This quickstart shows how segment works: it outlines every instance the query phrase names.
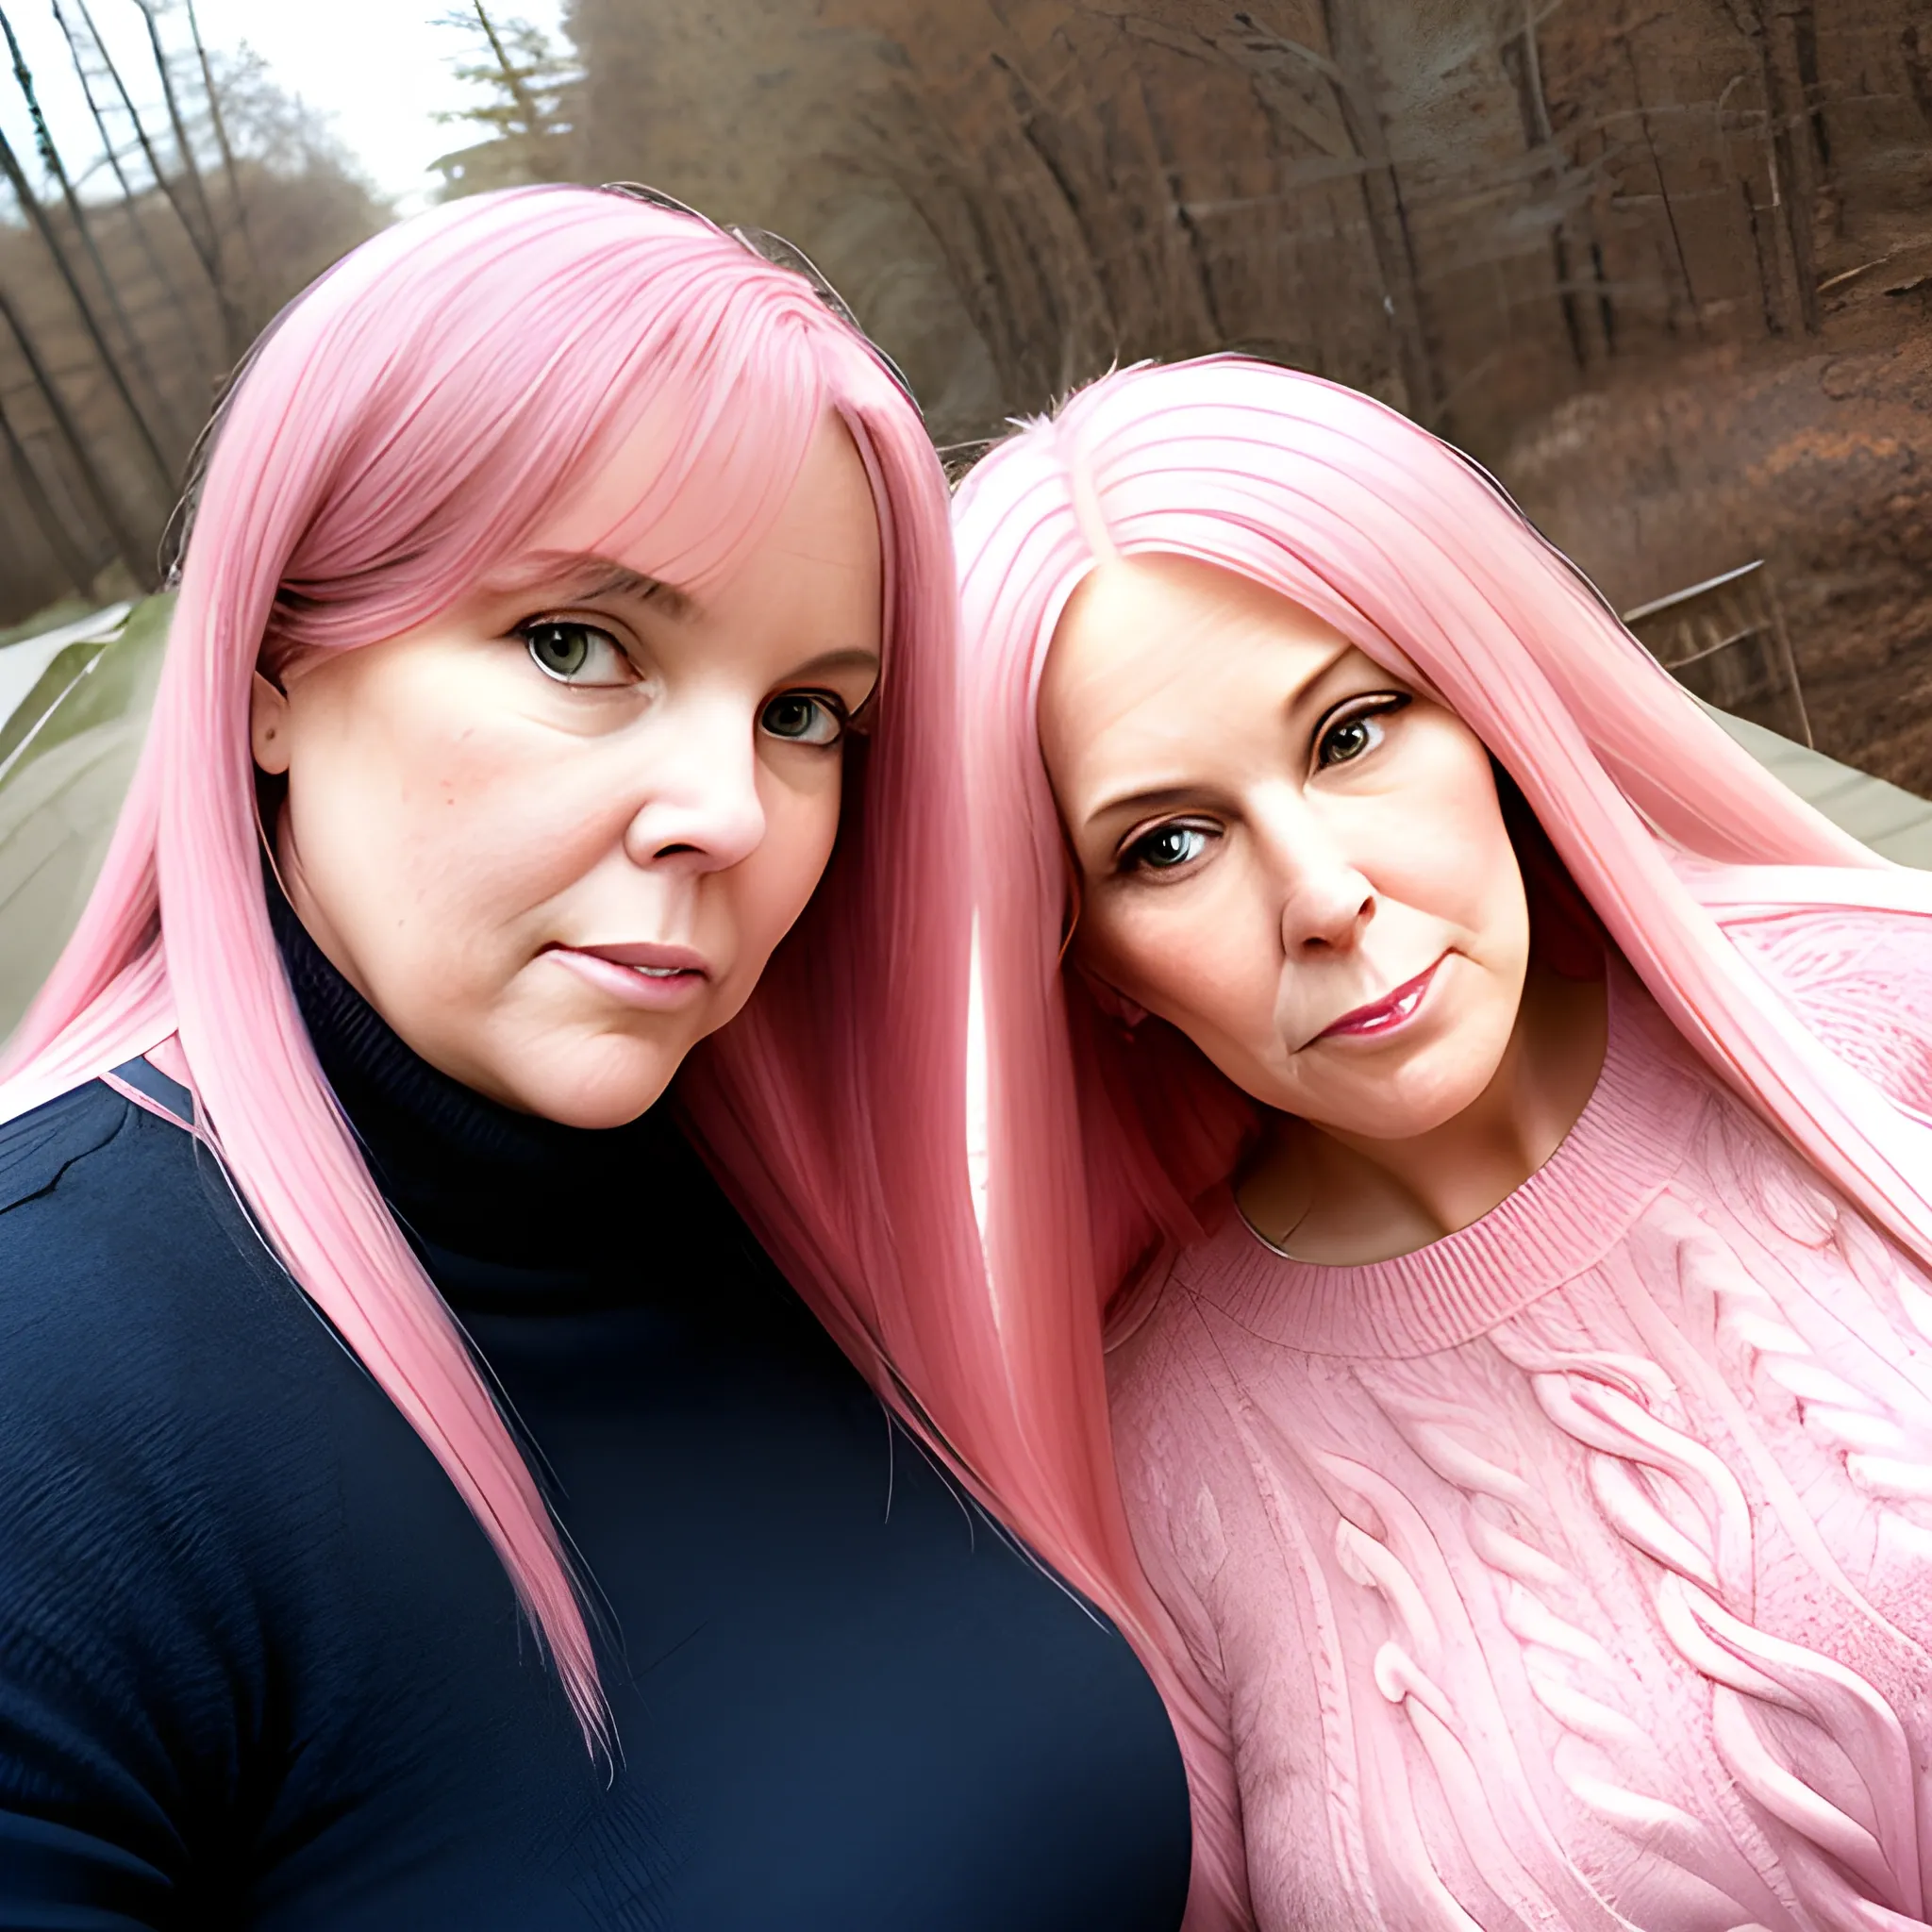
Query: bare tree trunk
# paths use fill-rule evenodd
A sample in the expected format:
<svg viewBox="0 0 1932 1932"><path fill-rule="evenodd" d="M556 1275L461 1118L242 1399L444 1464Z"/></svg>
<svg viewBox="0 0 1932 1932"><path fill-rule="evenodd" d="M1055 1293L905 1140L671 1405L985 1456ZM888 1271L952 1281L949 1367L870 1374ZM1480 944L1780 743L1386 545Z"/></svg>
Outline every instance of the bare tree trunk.
<svg viewBox="0 0 1932 1932"><path fill-rule="evenodd" d="M1383 292L1383 316L1393 340L1398 375L1405 390L1407 412L1418 420L1434 423L1441 410L1441 391L1423 313L1416 256L1399 180L1389 147L1374 58L1357 0L1321 0L1329 55L1267 30L1252 14L1239 10L1231 17L1246 35L1249 51L1283 57L1309 67L1327 83L1336 104L1346 139L1361 164L1360 182L1364 216Z"/></svg>
<svg viewBox="0 0 1932 1932"><path fill-rule="evenodd" d="M1792 48L1797 75L1802 86L1807 121L1822 180L1828 184L1833 165L1832 142L1824 109L1824 92L1819 65L1817 26L1813 0L1804 0L1792 9Z"/></svg>
<svg viewBox="0 0 1932 1932"><path fill-rule="evenodd" d="M474 11L495 58L503 82L524 118L525 130L533 139L542 131L542 116L536 101L517 71L482 0L472 0Z"/></svg>
<svg viewBox="0 0 1932 1932"><path fill-rule="evenodd" d="M1166 193L1167 206L1181 241L1187 286L1180 297L1194 313L1174 319L1183 336L1207 348L1220 348L1230 335L1217 297L1211 256L1183 196L1180 163L1160 111L1141 75L1136 75L1136 85L1143 119L1159 168L1159 181Z"/></svg>
<svg viewBox="0 0 1932 1932"><path fill-rule="evenodd" d="M154 10L154 0L134 0L145 25L182 172L206 225L207 256L211 276L222 290L225 311L231 309L223 238L189 134ZM249 331L244 323L241 329L243 346Z"/></svg>
<svg viewBox="0 0 1932 1932"><path fill-rule="evenodd" d="M247 345L248 331L229 294L220 256L218 236L203 236L156 152L142 117L91 13L87 0L75 0L97 53L117 91L155 182L169 203L204 270L221 317L224 335L223 357L230 364L237 360Z"/></svg>
<svg viewBox="0 0 1932 1932"><path fill-rule="evenodd" d="M83 596L88 595L95 574L53 502L5 409L4 401L0 401L0 445L5 448L17 485L62 572L74 589Z"/></svg>
<svg viewBox="0 0 1932 1932"><path fill-rule="evenodd" d="M1781 209L1783 233L1790 251L1794 312L1805 332L1817 333L1821 321L1813 211L1820 183L1809 104L1799 59L1798 38L1801 21L1808 26L1811 13L1806 0L1731 0L1731 17L1752 46L1758 65L1765 108L1774 206Z"/></svg>
<svg viewBox="0 0 1932 1932"><path fill-rule="evenodd" d="M1553 191L1560 192L1566 169L1557 148L1543 86L1533 0L1524 0L1523 26L1502 42L1501 64L1515 92L1526 146L1531 154L1547 157L1542 177ZM1552 264L1560 316L1574 364L1581 370L1589 360L1581 308L1577 299L1565 219L1559 212L1550 228Z"/></svg>
<svg viewBox="0 0 1932 1932"><path fill-rule="evenodd" d="M1773 0L1765 39L1766 70L1772 83L1770 105L1774 116L1774 139L1784 180L1785 223L1790 244L1800 319L1807 332L1816 334L1821 325L1814 215L1822 182L1813 115L1800 56L1800 30L1814 30L1808 0Z"/></svg>
<svg viewBox="0 0 1932 1932"><path fill-rule="evenodd" d="M75 234L91 263L109 310L120 332L129 364L177 443L184 447L192 436L175 419L150 365L142 340L123 306L115 280L102 258L87 216L42 112L33 79L4 8L0 8L0 31L11 55L14 75L29 112L41 156L59 189ZM151 426L143 414L144 434L153 441Z"/></svg>
<svg viewBox="0 0 1932 1932"><path fill-rule="evenodd" d="M1914 22L1907 25L1900 36L1899 42L1908 88L1922 118L1932 127L1932 25Z"/></svg>
<svg viewBox="0 0 1932 1932"><path fill-rule="evenodd" d="M1574 291L1582 285L1570 243L1580 234L1582 251L1587 257L1589 285L1594 287L1597 326L1603 354L1607 357L1616 353L1617 326L1613 302L1604 269L1602 244L1595 208L1586 200L1572 223L1560 222L1553 236L1557 272L1563 286ZM1524 26L1521 39L1531 115L1541 142L1553 150L1552 183L1574 182L1584 167L1579 156L1557 148L1554 124L1549 110L1538 28L1537 0L1524 0ZM1584 333L1580 320L1584 304L1572 295L1577 341ZM1566 311L1566 326L1570 325L1570 312Z"/></svg>
<svg viewBox="0 0 1932 1932"><path fill-rule="evenodd" d="M22 170L9 142L0 133L0 169L50 253L110 383L135 426L142 444L165 491L172 495L175 486L174 475L149 423L139 406L59 240Z"/></svg>
<svg viewBox="0 0 1932 1932"><path fill-rule="evenodd" d="M155 588L158 575L119 502L97 465L89 445L54 378L40 357L31 338L5 292L0 289L0 322L5 324L44 401L115 550L137 582L144 589Z"/></svg>
<svg viewBox="0 0 1932 1932"><path fill-rule="evenodd" d="M1364 163L1362 190L1373 245L1384 287L1385 311L1393 328L1403 381L1408 393L1408 412L1420 421L1434 422L1441 406L1441 389L1426 335L1413 241L1381 109L1379 78L1360 8L1361 0L1323 0L1323 16L1335 71L1330 80L1348 135Z"/></svg>
<svg viewBox="0 0 1932 1932"><path fill-rule="evenodd" d="M1095 354L1118 354L1122 334L1110 286L1096 257L1094 228L1070 169L1051 105L1041 101L1017 60L996 52L991 62L1004 76L1019 148L1030 162L1025 179L1011 182L1012 196L1022 209L1037 214L1049 232L1043 237L1050 267L1037 278L1055 320L1047 378L1051 393L1062 393L1083 378Z"/></svg>
<svg viewBox="0 0 1932 1932"><path fill-rule="evenodd" d="M1769 211L1758 204L1749 177L1740 177L1740 184L1759 278L1762 311L1768 336L1780 337L1788 332L1785 299L1785 283L1776 239L1767 228L1765 214Z"/></svg>
<svg viewBox="0 0 1932 1932"><path fill-rule="evenodd" d="M75 72L103 146L105 158L123 194L123 206L129 226L148 267L170 300L194 358L199 362L207 359L201 333L191 308L154 242L139 205L139 199L108 126L82 54L80 43L61 7L60 0L50 0L54 17L67 42Z"/></svg>
<svg viewBox="0 0 1932 1932"><path fill-rule="evenodd" d="M895 184L931 234L974 332L983 343L1007 397L1042 408L1055 392L1055 369L1047 363L1052 347L1065 339L1069 325L1035 235L1027 233L1022 216L1030 212L1014 194L988 192L984 153L965 151L951 135L948 116L915 81L902 82L902 118L866 115L861 119L878 172Z"/></svg>
<svg viewBox="0 0 1932 1932"><path fill-rule="evenodd" d="M1685 301L1699 336L1706 335L1705 320L1690 272L1688 256L1657 148L1635 52L1627 34L1622 41L1630 74L1633 96L1638 109L1638 123L1645 142ZM1667 308L1667 326L1673 326Z"/></svg>
<svg viewBox="0 0 1932 1932"><path fill-rule="evenodd" d="M186 12L203 81L211 122L242 242L252 285L258 290L261 275L234 157L222 112L219 94L200 31L194 0L185 0ZM252 313L257 308L255 299L247 305Z"/></svg>

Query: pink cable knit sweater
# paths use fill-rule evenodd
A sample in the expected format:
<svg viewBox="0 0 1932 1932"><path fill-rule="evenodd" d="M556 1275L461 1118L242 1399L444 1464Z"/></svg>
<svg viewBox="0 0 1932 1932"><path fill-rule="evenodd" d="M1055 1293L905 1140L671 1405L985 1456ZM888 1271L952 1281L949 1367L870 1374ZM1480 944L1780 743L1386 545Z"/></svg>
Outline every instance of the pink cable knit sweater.
<svg viewBox="0 0 1932 1932"><path fill-rule="evenodd" d="M1267 1932L1869 1932L1925 1924L1932 1907L1932 1296L1925 1278L1709 1076L1624 968L1613 968L1607 1063L1588 1108L1548 1165L1483 1221L1407 1257L1351 1269L1294 1263L1263 1244L1235 1213L1141 1292L1110 1360L1122 1474L1142 1557L1213 1687L1228 1758L1199 1766L1216 1854L1245 1860L1257 1920ZM1780 970L1841 1052L1924 1106L1925 1045L1849 924L1807 922L1770 938Z"/></svg>

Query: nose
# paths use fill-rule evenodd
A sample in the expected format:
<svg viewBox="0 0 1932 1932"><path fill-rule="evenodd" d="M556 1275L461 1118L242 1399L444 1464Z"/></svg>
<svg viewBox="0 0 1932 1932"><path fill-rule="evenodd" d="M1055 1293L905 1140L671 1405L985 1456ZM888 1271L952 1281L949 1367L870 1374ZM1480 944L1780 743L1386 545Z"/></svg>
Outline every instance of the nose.
<svg viewBox="0 0 1932 1932"><path fill-rule="evenodd" d="M1291 958L1308 958L1324 952L1344 953L1357 944L1375 912L1375 893L1361 875L1345 867L1305 879L1288 897L1283 907L1282 928L1284 948Z"/></svg>
<svg viewBox="0 0 1932 1932"><path fill-rule="evenodd" d="M1288 958L1308 959L1323 954L1346 952L1358 943L1376 912L1377 895L1369 879L1355 866L1335 832L1304 801L1296 800L1269 827L1269 841L1274 847L1282 877L1281 938Z"/></svg>
<svg viewBox="0 0 1932 1932"><path fill-rule="evenodd" d="M743 706L723 701L680 708L679 716L664 718L642 761L641 801L624 832L625 857L641 868L698 874L727 870L751 855L764 839L767 819L759 792L755 718Z"/></svg>

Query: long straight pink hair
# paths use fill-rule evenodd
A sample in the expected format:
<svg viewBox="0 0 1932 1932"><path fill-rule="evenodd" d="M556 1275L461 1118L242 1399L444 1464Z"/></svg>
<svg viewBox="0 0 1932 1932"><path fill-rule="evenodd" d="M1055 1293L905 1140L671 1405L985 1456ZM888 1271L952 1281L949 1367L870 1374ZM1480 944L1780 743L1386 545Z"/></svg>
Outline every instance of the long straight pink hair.
<svg viewBox="0 0 1932 1932"><path fill-rule="evenodd" d="M956 609L943 476L915 410L862 340L793 275L699 220L620 194L558 187L465 200L384 232L336 267L268 333L223 411L195 511L150 736L102 874L76 932L10 1047L0 1117L11 1116L151 1049L187 1074L200 1124L269 1243L438 1457L498 1551L593 1743L608 1735L592 1647L558 1531L453 1321L386 1208L311 1052L266 918L248 720L251 674L291 647L355 648L425 622L520 551L544 512L644 420L661 431L662 460L628 520L658 577L701 591L758 540L787 494L825 409L840 411L870 469L885 547L887 662L872 738L852 751L840 845L819 893L740 1018L693 1055L675 1090L697 1143L791 1281L881 1391L1076 1583L1092 1580L1056 1472L1017 1425L988 1298L965 1169L962 1077L970 917L954 707Z"/></svg>
<svg viewBox="0 0 1932 1932"><path fill-rule="evenodd" d="M1069 1440L1058 1457L1085 1471L1107 1548L1127 1547L1110 1472L1102 1359L1103 1309L1137 1259L1158 1242L1198 1237L1193 1205L1232 1170L1254 1108L1181 1035L1150 1022L1128 1051L1060 956L1072 907L1064 841L1038 746L1040 673L1067 598L1096 563L1115 556L1170 552L1225 568L1313 609L1376 660L1465 719L1520 789L1575 885L1671 1020L1714 1070L1874 1221L1932 1266L1932 1144L1924 1126L1812 1035L1733 933L1741 923L1811 908L1932 914L1932 876L1888 865L1770 778L1635 641L1595 592L1477 467L1391 408L1328 382L1233 356L1109 375L991 451L957 492L954 524L962 581L962 694L986 1066L986 1241L1009 1371L1025 1410ZM1123 1567L1113 1590L1135 1601L1136 1577Z"/></svg>

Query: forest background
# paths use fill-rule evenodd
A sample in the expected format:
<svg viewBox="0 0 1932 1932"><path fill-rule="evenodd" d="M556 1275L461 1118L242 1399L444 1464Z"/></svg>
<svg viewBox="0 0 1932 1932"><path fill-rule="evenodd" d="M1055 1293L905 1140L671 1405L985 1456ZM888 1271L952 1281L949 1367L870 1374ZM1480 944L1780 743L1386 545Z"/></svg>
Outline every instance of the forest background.
<svg viewBox="0 0 1932 1932"><path fill-rule="evenodd" d="M1158 0L1138 7L1054 0L570 0L558 38L475 0L448 17L449 52L472 88L439 171L448 195L522 180L647 181L721 219L780 232L807 251L908 375L954 458L1115 362L1236 347L1369 390L1472 452L1627 613L1757 562L1748 577L1638 620L1639 633L1707 693L1908 788L1932 792L1932 20L1923 0ZM218 390L260 325L333 258L393 215L325 129L260 63L204 48L189 0L0 0L0 16L53 8L90 111L0 158L0 623L150 587L191 448ZM95 15L138 8L145 57L110 62ZM31 97L35 81L8 33L13 85Z"/></svg>

